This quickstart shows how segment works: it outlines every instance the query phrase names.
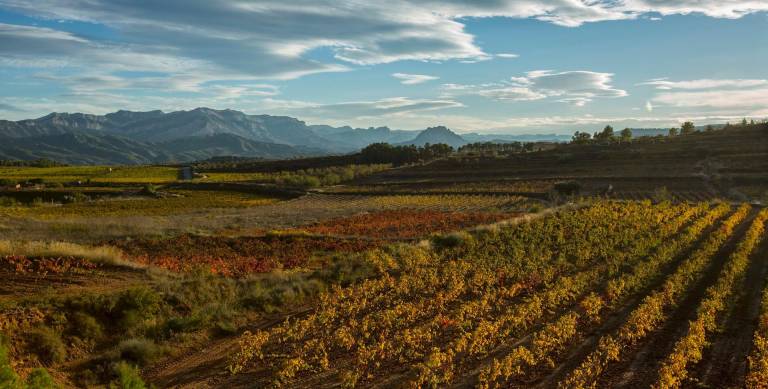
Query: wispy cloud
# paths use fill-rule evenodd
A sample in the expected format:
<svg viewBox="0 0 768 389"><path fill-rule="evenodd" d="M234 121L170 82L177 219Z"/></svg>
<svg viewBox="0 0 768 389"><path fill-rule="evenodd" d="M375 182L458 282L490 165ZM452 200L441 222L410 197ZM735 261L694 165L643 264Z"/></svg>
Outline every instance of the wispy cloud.
<svg viewBox="0 0 768 389"><path fill-rule="evenodd" d="M399 79L402 84L409 85L418 84L430 81L439 79L439 77L427 75L417 74L397 73L393 73L392 77Z"/></svg>
<svg viewBox="0 0 768 389"><path fill-rule="evenodd" d="M660 91L652 98L652 102L660 106L681 108L720 109L726 109L735 114L747 115L768 108L768 80L762 79L702 79L673 81L668 79L655 79L640 84L653 86Z"/></svg>
<svg viewBox="0 0 768 389"><path fill-rule="evenodd" d="M613 74L579 70L578 71L555 72L548 70L538 70L529 72L520 77L512 77L507 81L475 85L451 84L443 84L442 89L448 95L474 94L496 100L523 101L541 100L551 97L558 97L557 101L571 104L577 106L583 106L597 98L608 98L623 97L628 95L627 91L615 88L611 85Z"/></svg>
<svg viewBox="0 0 768 389"><path fill-rule="evenodd" d="M666 79L653 79L637 85L648 85L653 86L657 89L661 90L682 89L700 89L723 88L744 88L768 85L768 80L762 79L702 79L683 81L673 81Z"/></svg>

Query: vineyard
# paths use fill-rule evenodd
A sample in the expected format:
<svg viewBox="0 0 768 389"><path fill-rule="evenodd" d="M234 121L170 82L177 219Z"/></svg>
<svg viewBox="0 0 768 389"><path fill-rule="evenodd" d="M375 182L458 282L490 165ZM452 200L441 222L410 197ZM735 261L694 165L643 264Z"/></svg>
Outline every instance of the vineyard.
<svg viewBox="0 0 768 389"><path fill-rule="evenodd" d="M209 383L225 386L329 387L338 385L360 387L592 387L643 386L663 388L695 385L765 387L768 292L763 293L762 317L741 318L741 310L760 299L767 271L765 229L768 212L747 205L631 202L604 201L561 211L530 222L433 239L431 246L410 246L396 250L373 249L365 258L378 273L364 282L324 292L311 312L242 335L228 358L229 374L216 375Z"/></svg>
<svg viewBox="0 0 768 389"><path fill-rule="evenodd" d="M269 235L262 237L238 237L234 238L182 235L171 239L148 239L114 240L105 243L111 246L120 248L137 263L154 266L176 272L189 272L201 269L226 276L242 276L255 273L264 273L277 269L291 269L299 267L321 267L331 256L348 254L375 248L381 245L380 241L367 239L347 239L316 237L297 235Z"/></svg>
<svg viewBox="0 0 768 389"><path fill-rule="evenodd" d="M432 234L447 233L482 225L490 224L517 216L520 213L502 212L460 212L426 211L404 209L360 214L346 218L333 219L306 227L301 229L310 233L323 235L364 236L391 239L410 239L427 237Z"/></svg>

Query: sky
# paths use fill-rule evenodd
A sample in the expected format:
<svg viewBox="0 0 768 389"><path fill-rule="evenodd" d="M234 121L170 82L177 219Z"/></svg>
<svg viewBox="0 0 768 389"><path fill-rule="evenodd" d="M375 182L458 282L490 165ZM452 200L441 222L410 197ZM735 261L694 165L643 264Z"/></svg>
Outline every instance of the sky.
<svg viewBox="0 0 768 389"><path fill-rule="evenodd" d="M204 107L239 110L251 114L289 115L313 124L376 126L415 130L443 124L458 132L519 133L596 130L609 123L615 127L671 127L689 119L699 124L768 118L768 0L418 0L276 0L272 1L194 0L0 0L0 119L15 120L39 117L54 111L102 114L122 109L175 111Z"/></svg>

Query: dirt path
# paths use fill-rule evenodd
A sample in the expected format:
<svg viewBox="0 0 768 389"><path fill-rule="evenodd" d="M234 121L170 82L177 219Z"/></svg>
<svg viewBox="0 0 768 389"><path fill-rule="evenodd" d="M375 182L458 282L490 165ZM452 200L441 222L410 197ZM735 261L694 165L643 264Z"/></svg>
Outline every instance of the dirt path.
<svg viewBox="0 0 768 389"><path fill-rule="evenodd" d="M665 357L672 351L677 340L684 334L688 327L688 322L695 319L698 306L705 295L706 289L720 277L720 273L728 258L744 235L757 214L756 210L752 209L747 217L736 227L731 235L714 257L702 279L698 281L661 328L646 338L639 349L632 355L606 371L599 382L598 387L650 387L657 377L656 373Z"/></svg>

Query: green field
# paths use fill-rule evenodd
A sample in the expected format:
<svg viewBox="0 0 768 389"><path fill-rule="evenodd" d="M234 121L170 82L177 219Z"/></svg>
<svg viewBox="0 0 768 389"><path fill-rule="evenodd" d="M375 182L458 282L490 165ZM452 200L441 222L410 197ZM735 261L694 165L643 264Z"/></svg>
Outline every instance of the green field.
<svg viewBox="0 0 768 389"><path fill-rule="evenodd" d="M174 167L162 166L131 166L117 167L95 166L67 166L65 167L0 167L0 179L6 179L19 182L23 182L34 179L42 179L47 182L68 183L80 181L98 183L167 183L176 181L178 176L178 169Z"/></svg>

